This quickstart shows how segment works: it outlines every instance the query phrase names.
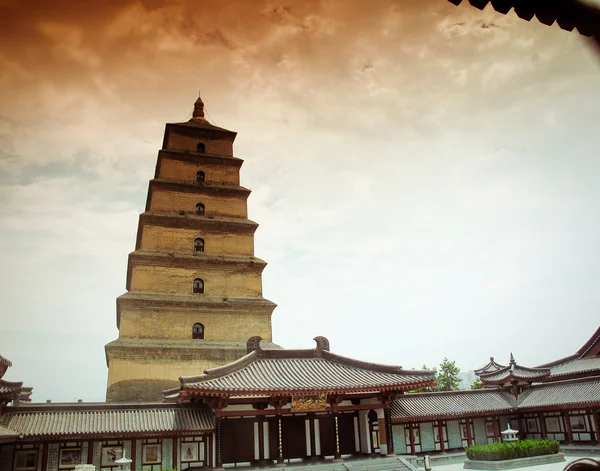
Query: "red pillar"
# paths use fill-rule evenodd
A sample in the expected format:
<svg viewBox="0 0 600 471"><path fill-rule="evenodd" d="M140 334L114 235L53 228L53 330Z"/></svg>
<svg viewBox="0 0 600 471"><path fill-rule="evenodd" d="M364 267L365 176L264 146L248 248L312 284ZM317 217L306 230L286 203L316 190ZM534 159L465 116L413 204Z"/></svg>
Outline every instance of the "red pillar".
<svg viewBox="0 0 600 471"><path fill-rule="evenodd" d="M563 421L566 434L566 443L568 444L573 443L573 437L568 413L566 411L562 413L562 415Z"/></svg>
<svg viewBox="0 0 600 471"><path fill-rule="evenodd" d="M136 439L132 437L131 443L132 441L131 448L131 453L130 460L131 458L132 462L130 465L130 469L132 470L136 470L136 454L137 456L136 449ZM175 466L177 465L173 464L173 468L177 467Z"/></svg>
<svg viewBox="0 0 600 471"><path fill-rule="evenodd" d="M541 438L543 439L547 439L547 431L545 419L543 413L539 413L538 415L538 419L540 424L540 428Z"/></svg>
<svg viewBox="0 0 600 471"><path fill-rule="evenodd" d="M93 454L94 442L90 440L89 442L88 440L88 445L87 462L85 463L89 464L93 464Z"/></svg>
<svg viewBox="0 0 600 471"><path fill-rule="evenodd" d="M395 455L394 445L393 440L393 432L391 418L391 413L388 405L384 410L384 421L386 429L387 454L388 455Z"/></svg>
<svg viewBox="0 0 600 471"><path fill-rule="evenodd" d="M440 450L441 452L445 452L445 448L444 433L443 434L444 429L443 425L443 421L439 420L438 423L438 432L440 439Z"/></svg>
<svg viewBox="0 0 600 471"><path fill-rule="evenodd" d="M42 447L42 468L41 466L42 471L46 471L48 463L48 444L43 442Z"/></svg>
<svg viewBox="0 0 600 471"><path fill-rule="evenodd" d="M600 418L597 410L592 409L591 408L590 413L594 422L595 428L595 435L596 441L600 446Z"/></svg>
<svg viewBox="0 0 600 471"><path fill-rule="evenodd" d="M178 451L179 445L178 438L179 437L175 436L172 439L172 465L173 469L178 469ZM206 456L202 459L206 462ZM205 448L205 455L207 450ZM136 470L135 466L133 469Z"/></svg>
<svg viewBox="0 0 600 471"><path fill-rule="evenodd" d="M467 437L468 446L471 446L473 443L473 439L471 429L471 419L466 419Z"/></svg>
<svg viewBox="0 0 600 471"><path fill-rule="evenodd" d="M494 417L493 415L492 420L494 435L494 440L495 442L499 442L500 440L500 436L498 419L495 415Z"/></svg>
<svg viewBox="0 0 600 471"><path fill-rule="evenodd" d="M409 437L411 453L413 455L415 455L415 447L413 431L413 425L411 422L409 425Z"/></svg>

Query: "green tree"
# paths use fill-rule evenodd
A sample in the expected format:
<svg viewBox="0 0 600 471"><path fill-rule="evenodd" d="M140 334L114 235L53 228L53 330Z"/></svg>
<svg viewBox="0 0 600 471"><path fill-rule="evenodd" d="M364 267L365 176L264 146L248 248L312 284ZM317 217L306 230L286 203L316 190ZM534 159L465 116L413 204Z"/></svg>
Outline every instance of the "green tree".
<svg viewBox="0 0 600 471"><path fill-rule="evenodd" d="M459 372L460 374L460 369L455 365L455 361L450 361L445 357L440 365L436 376L437 388L438 391L450 391L457 390L460 383Z"/></svg>
<svg viewBox="0 0 600 471"><path fill-rule="evenodd" d="M470 389L473 390L483 389L483 385L481 380L478 376L472 384Z"/></svg>

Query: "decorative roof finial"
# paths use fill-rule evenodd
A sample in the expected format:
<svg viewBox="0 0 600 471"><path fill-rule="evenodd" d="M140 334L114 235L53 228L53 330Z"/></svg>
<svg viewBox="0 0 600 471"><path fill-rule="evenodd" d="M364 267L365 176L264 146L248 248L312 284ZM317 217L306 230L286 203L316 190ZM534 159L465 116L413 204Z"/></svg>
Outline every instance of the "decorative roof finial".
<svg viewBox="0 0 600 471"><path fill-rule="evenodd" d="M510 354L510 362L511 364L515 364L516 362L514 358L512 351Z"/></svg>
<svg viewBox="0 0 600 471"><path fill-rule="evenodd" d="M196 101L194 105L193 118L204 118L204 104L201 98L199 93L198 99Z"/></svg>
<svg viewBox="0 0 600 471"><path fill-rule="evenodd" d="M490 358L491 363L492 362L494 362L494 358L492 355Z"/></svg>

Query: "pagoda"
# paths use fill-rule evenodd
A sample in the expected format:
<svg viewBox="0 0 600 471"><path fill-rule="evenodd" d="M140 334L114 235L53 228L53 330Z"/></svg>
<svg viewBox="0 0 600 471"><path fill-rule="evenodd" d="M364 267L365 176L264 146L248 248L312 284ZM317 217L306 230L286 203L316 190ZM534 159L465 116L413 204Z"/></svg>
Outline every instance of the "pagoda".
<svg viewBox="0 0 600 471"><path fill-rule="evenodd" d="M247 200L251 191L240 185L240 170L243 160L233 156L233 143L237 133L213 125L204 118L204 104L199 97L195 104L192 118L188 122L167 124L153 179L149 183L145 212L140 215L135 250L129 255L126 283L127 292L117 299L117 323L119 338L105 346L108 371L107 402L147 402L161 399L163 390L177 386L179 377L187 376L234 361L246 354L246 340L253 336L261 336L267 345L272 341L271 316L276 305L262 297L262 273L267 263L254 256L254 233L259 225L247 218Z"/></svg>

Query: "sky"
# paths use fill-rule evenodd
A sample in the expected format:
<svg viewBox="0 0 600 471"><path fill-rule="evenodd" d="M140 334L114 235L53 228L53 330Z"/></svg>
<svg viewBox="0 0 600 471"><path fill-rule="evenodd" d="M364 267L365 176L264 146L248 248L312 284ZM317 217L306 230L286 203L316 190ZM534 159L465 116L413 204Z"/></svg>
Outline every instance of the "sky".
<svg viewBox="0 0 600 471"><path fill-rule="evenodd" d="M233 154L243 159L242 184L251 189L249 217L260 224L255 240L255 254L269 263L263 274L264 297L278 304L273 316L273 341L287 348L313 348L315 335L328 336L333 352L363 360L416 368L438 365L446 356L464 371L480 367L492 356L506 365L511 351L520 365L534 366L575 353L600 325L599 177L600 57L579 34L501 14L441 0L205 0L88 1L0 0L0 353L14 363L4 378L33 385L33 401L104 401L107 376L104 345L117 338L115 299L125 292L127 254L134 250L137 225L167 123L188 120L200 89L210 122L238 132Z"/></svg>

